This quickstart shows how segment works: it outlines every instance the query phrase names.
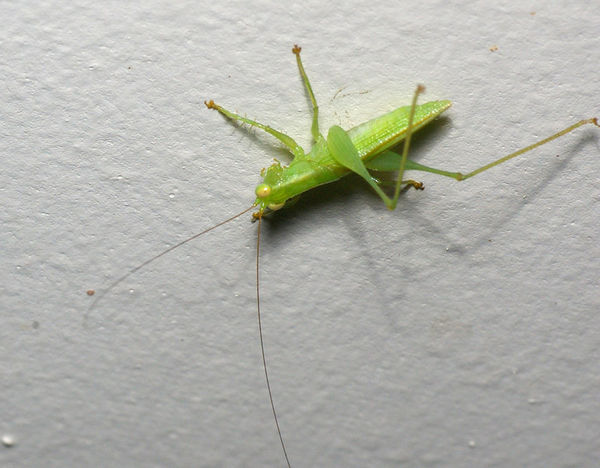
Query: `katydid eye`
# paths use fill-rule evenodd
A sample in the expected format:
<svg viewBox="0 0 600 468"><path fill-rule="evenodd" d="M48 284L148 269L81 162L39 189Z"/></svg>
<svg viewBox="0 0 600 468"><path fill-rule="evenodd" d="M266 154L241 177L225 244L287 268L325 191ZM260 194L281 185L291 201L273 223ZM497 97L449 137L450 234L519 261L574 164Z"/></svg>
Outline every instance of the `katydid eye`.
<svg viewBox="0 0 600 468"><path fill-rule="evenodd" d="M267 197L271 194L271 187L267 184L261 184L256 187L256 188L255 192L257 197L261 199L263 199Z"/></svg>

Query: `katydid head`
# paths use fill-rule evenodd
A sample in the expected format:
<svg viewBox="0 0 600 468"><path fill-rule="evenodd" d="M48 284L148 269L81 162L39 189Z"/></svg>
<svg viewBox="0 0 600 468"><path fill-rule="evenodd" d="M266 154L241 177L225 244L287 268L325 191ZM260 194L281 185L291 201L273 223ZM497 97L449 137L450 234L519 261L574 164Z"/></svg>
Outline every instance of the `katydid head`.
<svg viewBox="0 0 600 468"><path fill-rule="evenodd" d="M282 190L278 189L282 180L284 170L279 162L277 161L260 173L263 177L263 182L256 187L255 192L257 198L254 204L258 206L261 212L268 208L269 210L274 211L282 208L287 200L287 195Z"/></svg>

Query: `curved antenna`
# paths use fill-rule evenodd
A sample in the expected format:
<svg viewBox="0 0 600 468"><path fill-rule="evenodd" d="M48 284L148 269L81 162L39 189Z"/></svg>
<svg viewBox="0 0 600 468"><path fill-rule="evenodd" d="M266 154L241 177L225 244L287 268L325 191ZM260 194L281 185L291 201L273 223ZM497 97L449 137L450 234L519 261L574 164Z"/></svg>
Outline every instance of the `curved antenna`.
<svg viewBox="0 0 600 468"><path fill-rule="evenodd" d="M241 212L223 221L172 246L135 267L109 285L108 287L98 295L96 297L87 310L84 317L84 325L87 321L89 314L103 297L104 297L118 285L130 276L149 264L170 252L187 243L233 220L241 216L254 208L255 204Z"/></svg>
<svg viewBox="0 0 600 468"><path fill-rule="evenodd" d="M275 423L281 446L288 468L291 468L291 466L284 441L282 435L275 407L273 399L267 367L264 344L261 318L260 303L259 263L260 243L262 212L257 215L258 222L256 250L256 290L257 312L258 326L259 332L261 353L266 384L271 407Z"/></svg>

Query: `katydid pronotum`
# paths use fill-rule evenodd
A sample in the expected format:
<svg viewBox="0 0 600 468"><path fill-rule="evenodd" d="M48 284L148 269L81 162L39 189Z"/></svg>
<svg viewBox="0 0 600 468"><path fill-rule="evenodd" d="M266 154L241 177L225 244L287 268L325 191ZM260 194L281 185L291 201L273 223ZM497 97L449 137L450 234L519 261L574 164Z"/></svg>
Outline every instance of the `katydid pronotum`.
<svg viewBox="0 0 600 468"><path fill-rule="evenodd" d="M258 222L256 245L256 305L261 354L267 391L276 428L286 465L291 466L274 403L266 360L261 320L260 301L259 262L261 220L265 214L281 209L288 202L314 187L335 181L351 173L355 173L367 182L391 211L396 207L400 193L411 188L423 190L423 184L411 179L404 179L405 170L423 171L453 178L459 181L467 179L560 137L586 124L600 126L596 118L582 120L544 139L465 174L428 167L408 159L411 135L420 128L426 125L451 106L451 101L434 101L418 105L416 101L425 88L419 85L414 94L411 105L402 107L345 131L339 126L331 126L326 137L320 133L318 119L318 106L300 57L301 48L296 45L292 50L296 57L297 65L312 107L312 130L313 146L308 154L291 137L268 126L229 111L211 100L204 103L208 108L216 110L232 121L238 121L260 129L278 139L294 157L289 166L283 166L277 161L260 173L264 180L255 189L256 198L253 204L241 212L163 251L134 268L116 280L97 296L88 309L88 314L105 295L131 275L152 262L182 245L253 210L252 219ZM391 198L382 190L383 182L372 176L370 170L397 174ZM390 149L404 141L403 153L399 154Z"/></svg>

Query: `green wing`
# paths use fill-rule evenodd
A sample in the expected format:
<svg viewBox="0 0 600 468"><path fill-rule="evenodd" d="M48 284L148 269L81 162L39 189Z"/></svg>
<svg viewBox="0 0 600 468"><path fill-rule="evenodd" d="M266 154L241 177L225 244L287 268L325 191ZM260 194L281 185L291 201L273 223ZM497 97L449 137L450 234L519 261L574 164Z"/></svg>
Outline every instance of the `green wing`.
<svg viewBox="0 0 600 468"><path fill-rule="evenodd" d="M384 193L371 176L360 157L347 132L338 126L332 126L328 132L327 141L328 148L333 158L337 163L362 177L376 192L387 205L390 202L389 197Z"/></svg>

